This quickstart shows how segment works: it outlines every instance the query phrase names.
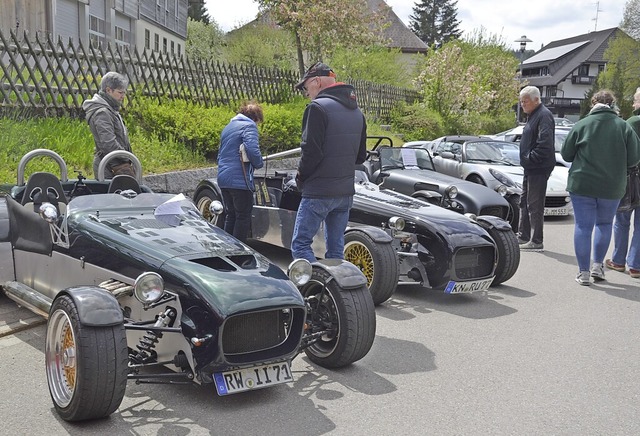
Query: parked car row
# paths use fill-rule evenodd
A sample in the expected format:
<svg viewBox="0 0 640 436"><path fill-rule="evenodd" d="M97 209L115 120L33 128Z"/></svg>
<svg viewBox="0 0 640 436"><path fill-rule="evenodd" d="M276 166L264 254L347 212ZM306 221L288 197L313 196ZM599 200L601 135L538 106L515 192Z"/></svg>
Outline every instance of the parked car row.
<svg viewBox="0 0 640 436"><path fill-rule="evenodd" d="M0 287L9 298L47 318L45 365L50 395L57 413L68 422L108 416L120 406L128 379L140 383L192 382L214 386L220 396L294 381L290 361L303 351L313 363L333 369L354 363L369 352L375 336L375 306L390 299L398 285L413 284L449 294L481 292L510 279L519 267L520 251L512 227L517 221L517 183L490 187L438 172L431 151L420 147L394 147L388 138L378 137L364 164L356 170L354 201L345 235L345 260L293 261L285 273L263 256L218 228L224 220L223 200L215 178L200 181L191 200L181 195L154 193L138 179L124 175L105 181L104 169L113 158L131 158L137 174L143 174L139 160L123 150L106 155L98 169L97 180L70 179L64 158L49 150L37 149L23 156L19 164L16 184L2 187L8 193L0 207L0 242L10 242L13 269L0 271ZM289 249L301 195L295 183L295 167L256 173L256 204L253 210L250 238ZM32 159L45 156L57 161L61 174L33 173L25 183L25 168ZM324 235L320 229L313 248L319 259L324 253ZM264 157L268 161L299 154L299 149Z"/></svg>

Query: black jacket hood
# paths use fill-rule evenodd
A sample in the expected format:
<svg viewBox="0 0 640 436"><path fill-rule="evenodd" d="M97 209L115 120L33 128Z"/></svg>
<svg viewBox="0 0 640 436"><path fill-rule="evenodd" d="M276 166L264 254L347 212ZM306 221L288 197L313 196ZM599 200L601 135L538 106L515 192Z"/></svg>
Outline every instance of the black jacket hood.
<svg viewBox="0 0 640 436"><path fill-rule="evenodd" d="M358 107L355 90L355 88L351 85L339 82L322 90L315 98L330 98L353 110Z"/></svg>

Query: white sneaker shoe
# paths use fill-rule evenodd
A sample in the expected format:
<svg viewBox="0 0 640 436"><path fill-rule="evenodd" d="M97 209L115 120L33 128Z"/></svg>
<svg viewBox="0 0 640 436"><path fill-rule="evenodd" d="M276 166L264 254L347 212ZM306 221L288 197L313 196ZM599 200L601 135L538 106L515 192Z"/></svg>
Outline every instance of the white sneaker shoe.
<svg viewBox="0 0 640 436"><path fill-rule="evenodd" d="M591 267L590 274L590 276L594 278L594 281L601 281L605 280L605 275L604 268L602 263L596 263L594 262Z"/></svg>
<svg viewBox="0 0 640 436"><path fill-rule="evenodd" d="M577 283L583 286L590 286L590 272L588 271L580 271L577 275L575 279Z"/></svg>

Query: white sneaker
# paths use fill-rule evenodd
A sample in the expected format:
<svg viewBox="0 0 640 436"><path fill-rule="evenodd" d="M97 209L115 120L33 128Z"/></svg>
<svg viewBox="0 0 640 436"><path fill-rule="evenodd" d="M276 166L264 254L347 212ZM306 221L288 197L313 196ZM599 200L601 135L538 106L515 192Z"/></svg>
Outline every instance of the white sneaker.
<svg viewBox="0 0 640 436"><path fill-rule="evenodd" d="M580 271L577 275L575 279L577 283L583 286L589 286L590 284L590 272L588 271Z"/></svg>
<svg viewBox="0 0 640 436"><path fill-rule="evenodd" d="M594 278L594 281L601 281L605 280L605 275L604 268L602 263L596 263L594 262L591 267L590 274L590 276Z"/></svg>

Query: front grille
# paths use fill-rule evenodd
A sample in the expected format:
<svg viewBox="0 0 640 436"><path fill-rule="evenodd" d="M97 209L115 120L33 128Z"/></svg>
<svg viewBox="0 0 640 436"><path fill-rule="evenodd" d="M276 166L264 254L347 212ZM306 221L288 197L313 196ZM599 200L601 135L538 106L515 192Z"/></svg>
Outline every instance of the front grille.
<svg viewBox="0 0 640 436"><path fill-rule="evenodd" d="M566 200L567 196L546 196L545 199L545 207L550 208L557 208L566 207L568 202Z"/></svg>
<svg viewBox="0 0 640 436"><path fill-rule="evenodd" d="M488 207L482 208L480 212L480 215L489 215L494 216L505 219L507 215L507 208L499 206L490 206Z"/></svg>
<svg viewBox="0 0 640 436"><path fill-rule="evenodd" d="M283 310L273 310L271 311L256 312L232 317L224 324L223 339L223 348L225 355L232 354L250 353L274 347L280 344L285 340L286 335Z"/></svg>
<svg viewBox="0 0 640 436"><path fill-rule="evenodd" d="M490 276L493 270L495 255L494 247L490 246L482 247L460 248L455 254L453 259L455 268L456 279L461 280L468 280L486 277Z"/></svg>

